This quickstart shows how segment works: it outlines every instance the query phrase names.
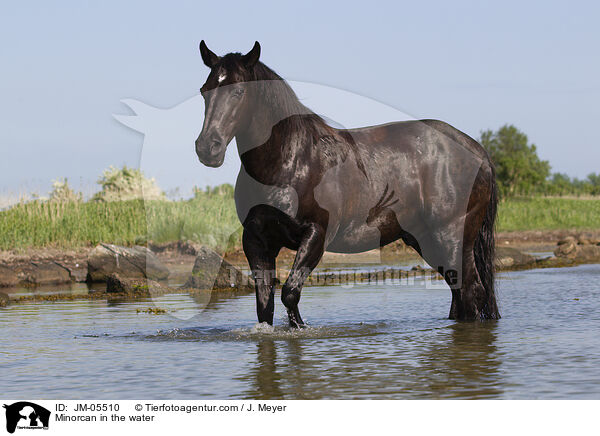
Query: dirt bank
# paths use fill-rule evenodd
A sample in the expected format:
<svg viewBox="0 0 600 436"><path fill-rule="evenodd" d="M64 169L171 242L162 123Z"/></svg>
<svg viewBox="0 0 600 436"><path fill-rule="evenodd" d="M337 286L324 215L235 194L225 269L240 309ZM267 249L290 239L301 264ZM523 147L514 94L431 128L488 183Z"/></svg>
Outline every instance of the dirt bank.
<svg viewBox="0 0 600 436"><path fill-rule="evenodd" d="M74 249L45 248L22 251L0 251L0 287L29 286L85 281L87 274L88 256L95 247L85 247ZM573 238L578 243L590 246L600 245L600 231L552 230L554 231L533 231L497 233L497 247L502 248L514 248L524 253L549 254L556 249L558 241ZM420 259L416 252L401 242L396 242L380 249L358 254L346 254L326 253L318 267L321 270L351 265L363 266L374 265L387 265L391 267L419 262ZM190 276L200 246L189 242L179 241L166 244L148 244L150 249L171 273L169 284L173 286L182 286ZM570 266L581 263L594 263L600 260L589 256L579 259L574 256L567 258L561 257L532 262L513 261L508 254L504 254L505 259L497 266L504 270L545 267ZM224 255L226 260L237 267L248 270L248 265L242 249ZM285 271L290 268L296 252L283 248L278 258L278 269Z"/></svg>

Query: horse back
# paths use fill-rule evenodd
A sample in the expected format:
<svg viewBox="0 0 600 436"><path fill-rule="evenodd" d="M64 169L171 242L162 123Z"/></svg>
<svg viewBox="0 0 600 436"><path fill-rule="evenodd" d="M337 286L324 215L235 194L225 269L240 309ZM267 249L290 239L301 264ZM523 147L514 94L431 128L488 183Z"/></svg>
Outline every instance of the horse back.
<svg viewBox="0 0 600 436"><path fill-rule="evenodd" d="M386 148L401 152L410 152L416 150L419 145L427 146L438 150L443 146L449 146L447 151L451 152L453 147L460 147L472 153L473 157L489 162L489 157L485 149L473 138L443 121L432 119L423 119L388 123L374 126L343 130L356 144L359 149L368 155L378 151L378 148Z"/></svg>

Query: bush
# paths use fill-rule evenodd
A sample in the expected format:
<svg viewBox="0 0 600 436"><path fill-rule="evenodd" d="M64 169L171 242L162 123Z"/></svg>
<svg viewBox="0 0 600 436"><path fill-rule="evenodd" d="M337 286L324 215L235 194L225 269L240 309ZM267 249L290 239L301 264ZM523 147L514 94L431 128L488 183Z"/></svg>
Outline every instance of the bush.
<svg viewBox="0 0 600 436"><path fill-rule="evenodd" d="M51 192L49 197L49 201L54 202L78 202L82 201L83 197L81 193L77 193L69 187L67 178L61 180L60 179L53 181L53 188Z"/></svg>
<svg viewBox="0 0 600 436"><path fill-rule="evenodd" d="M194 199L201 199L212 196L221 196L229 198L234 198L234 187L230 184L226 183L224 184L213 187L207 186L204 191L200 188L196 187L193 188Z"/></svg>
<svg viewBox="0 0 600 436"><path fill-rule="evenodd" d="M98 182L103 189L92 198L93 201L102 201L106 202L117 201L126 201L139 199L148 200L167 200L164 192L158 187L154 178L147 179L139 169L133 169L125 166L121 169L115 168L111 166L104 171Z"/></svg>

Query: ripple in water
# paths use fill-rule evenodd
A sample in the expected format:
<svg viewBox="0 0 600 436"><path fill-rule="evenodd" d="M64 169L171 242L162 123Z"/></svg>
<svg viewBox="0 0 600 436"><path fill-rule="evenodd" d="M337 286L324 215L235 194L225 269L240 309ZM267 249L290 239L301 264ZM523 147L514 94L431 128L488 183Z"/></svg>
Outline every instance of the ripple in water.
<svg viewBox="0 0 600 436"><path fill-rule="evenodd" d="M266 339L278 340L293 339L322 339L372 336L379 334L385 334L385 328L389 325L383 321L375 324L362 323L338 325L312 326L300 329L294 329L284 326L272 326L265 323L257 323L250 327L241 327L233 329L205 328L196 327L186 328L176 328L165 330L160 330L154 335L144 335L141 339L152 340L230 341L252 341Z"/></svg>

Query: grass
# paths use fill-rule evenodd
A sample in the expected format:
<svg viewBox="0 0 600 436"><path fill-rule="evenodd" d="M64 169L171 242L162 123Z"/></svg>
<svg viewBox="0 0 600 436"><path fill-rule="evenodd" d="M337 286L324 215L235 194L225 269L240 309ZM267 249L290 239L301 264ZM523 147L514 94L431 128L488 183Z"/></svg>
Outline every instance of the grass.
<svg viewBox="0 0 600 436"><path fill-rule="evenodd" d="M532 198L517 198L501 202L499 206L497 230L502 231L547 230L569 229L586 230L595 230L600 229L600 198L585 198L536 197Z"/></svg>
<svg viewBox="0 0 600 436"><path fill-rule="evenodd" d="M65 203L37 201L19 204L7 210L0 212L0 250L46 247L71 248L92 245L102 242L107 242L122 245L131 245L149 240L159 243L180 240L190 240L223 250L241 243L241 228L235 210L233 199L226 196L205 194L193 200L171 202L155 200L151 201L133 200L118 202L71 202Z"/></svg>
<svg viewBox="0 0 600 436"><path fill-rule="evenodd" d="M20 204L0 212L0 250L49 247L70 248L93 245L103 241L127 246L147 240L159 243L181 240L189 240L208 245L221 251L241 246L241 230L231 193L220 193L200 192L194 200L178 201L149 201L135 200L115 202L58 202L36 201ZM565 198L539 198L512 199L501 203L499 208L498 231L544 230L563 229L600 229L600 198L585 199Z"/></svg>

